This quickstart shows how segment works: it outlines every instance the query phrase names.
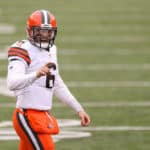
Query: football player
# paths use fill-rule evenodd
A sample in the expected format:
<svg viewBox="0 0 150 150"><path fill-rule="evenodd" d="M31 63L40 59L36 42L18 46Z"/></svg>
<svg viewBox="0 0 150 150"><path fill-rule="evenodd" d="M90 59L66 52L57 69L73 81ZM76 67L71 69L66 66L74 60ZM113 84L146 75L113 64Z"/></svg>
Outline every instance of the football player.
<svg viewBox="0 0 150 150"><path fill-rule="evenodd" d="M57 23L54 15L46 10L37 10L31 14L27 20L27 29L26 29L28 37L26 40L18 41L9 47L8 54L8 59L9 63L8 67L7 84L9 89L13 91L15 95L17 100L16 104L16 108L13 114L13 125L19 137L20 137L19 150L54 150L54 144L51 135L59 133L59 129L57 121L51 113L53 95L54 95L63 102L71 107L78 115L81 120L81 126L88 126L90 123L90 118L81 105L71 93L63 81L59 73L57 59L57 49L54 43L57 32Z"/></svg>

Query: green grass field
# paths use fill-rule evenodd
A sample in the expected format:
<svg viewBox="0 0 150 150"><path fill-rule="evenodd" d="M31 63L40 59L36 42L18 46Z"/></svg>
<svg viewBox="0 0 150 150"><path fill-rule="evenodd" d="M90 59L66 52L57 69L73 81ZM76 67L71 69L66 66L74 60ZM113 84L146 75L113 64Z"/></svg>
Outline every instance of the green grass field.
<svg viewBox="0 0 150 150"><path fill-rule="evenodd" d="M18 40L26 38L26 34L25 27L27 18L35 9L48 9L56 16L58 24L58 34L56 39L56 43L58 48L58 61L60 65L60 72L64 80L72 92L85 108L86 111L90 114L92 121L91 125L87 129L79 126L65 128L61 126L61 130L74 131L75 133L82 132L92 134L88 137L62 139L56 143L56 150L145 150L149 150L150 146L150 8L150 1L146 0L69 0L53 0L45 1L41 0L33 1L28 0L24 1L17 0L11 1L6 0L4 1L0 0L0 53L6 53L6 47ZM0 85L1 94L0 97L0 124L5 121L11 121L12 112L15 106L15 98L3 95L3 85ZM52 112L60 119L78 119L76 115L70 108L63 105L54 97L54 105ZM0 150L17 150L18 140L1 140L3 135L1 132L5 127L0 126ZM6 78L7 70L7 58L0 58L0 78Z"/></svg>

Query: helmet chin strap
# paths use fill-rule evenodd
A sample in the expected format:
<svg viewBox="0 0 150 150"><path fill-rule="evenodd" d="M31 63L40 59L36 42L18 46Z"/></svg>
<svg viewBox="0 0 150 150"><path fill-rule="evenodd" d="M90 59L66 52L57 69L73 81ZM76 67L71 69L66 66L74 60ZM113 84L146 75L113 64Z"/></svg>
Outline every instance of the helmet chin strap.
<svg viewBox="0 0 150 150"><path fill-rule="evenodd" d="M38 47L46 49L49 48L49 43L47 42L40 42L42 43L35 42L35 45Z"/></svg>
<svg viewBox="0 0 150 150"><path fill-rule="evenodd" d="M49 51L49 47L50 49L52 47L50 43L46 42L42 42L40 43L34 42L34 45L37 47L45 49L47 51Z"/></svg>

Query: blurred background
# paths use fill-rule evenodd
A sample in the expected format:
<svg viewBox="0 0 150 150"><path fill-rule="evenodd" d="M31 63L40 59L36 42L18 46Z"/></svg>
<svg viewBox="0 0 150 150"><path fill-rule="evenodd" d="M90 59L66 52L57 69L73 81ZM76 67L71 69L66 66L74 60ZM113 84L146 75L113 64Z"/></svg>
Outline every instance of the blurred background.
<svg viewBox="0 0 150 150"><path fill-rule="evenodd" d="M8 95L5 82L7 71L7 48L13 43L18 40L26 39L26 22L29 15L34 11L38 9L46 9L52 12L56 17L58 25L58 33L56 39L56 43L58 50L58 61L60 65L60 72L64 80L72 92L81 103L90 115L92 120L91 126L84 128L78 126L72 130L87 132L92 136L81 138L63 139L56 143L56 149L61 150L113 150L149 150L150 144L150 56L150 1L146 0L58 0L45 1L41 0L34 1L26 0L24 1L20 0L1 0L0 3L0 150L13 150L17 149L18 140L3 139L2 137L7 129L3 121L11 121L12 112L15 106L15 98ZM54 106L52 111L57 118L66 119L78 119L75 114L70 108L63 105L54 97ZM5 134L10 135L6 131Z"/></svg>

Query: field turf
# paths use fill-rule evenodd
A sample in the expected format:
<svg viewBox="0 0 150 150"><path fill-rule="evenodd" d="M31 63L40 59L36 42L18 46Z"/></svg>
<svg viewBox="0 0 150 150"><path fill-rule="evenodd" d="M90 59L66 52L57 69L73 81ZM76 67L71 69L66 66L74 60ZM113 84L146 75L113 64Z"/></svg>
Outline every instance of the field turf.
<svg viewBox="0 0 150 150"><path fill-rule="evenodd" d="M79 126L70 128L71 131L82 132L88 132L92 136L81 138L74 138L62 139L56 143L56 150L145 150L149 150L150 146L150 58L150 1L146 0L57 0L46 1L40 0L35 1L27 0L23 1L17 0L0 0L0 53L6 53L8 46L17 40L26 39L26 21L28 16L34 11L38 9L47 9L53 13L56 17L58 25L58 32L56 40L56 44L58 49L58 61L60 65L60 72L64 80L72 92L84 107L86 111L90 114L92 122L88 128L83 128ZM0 123L11 120L12 113L15 106L15 97L3 95L1 91L0 100ZM52 112L60 119L73 119L78 120L76 114L68 107L63 105L54 97L54 105ZM0 150L17 150L18 140L0 140L0 145ZM0 60L0 78L6 78L7 70L7 57ZM0 133L0 139L3 135ZM2 131L1 125L0 130Z"/></svg>

